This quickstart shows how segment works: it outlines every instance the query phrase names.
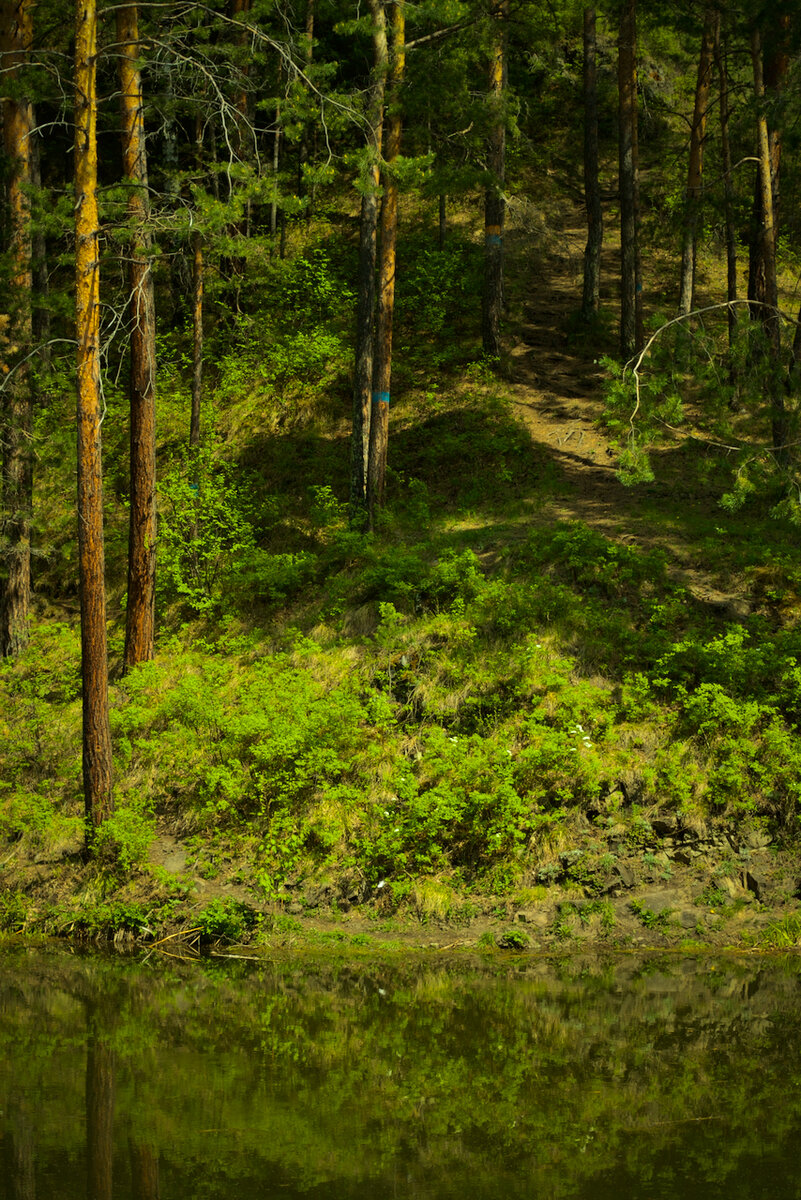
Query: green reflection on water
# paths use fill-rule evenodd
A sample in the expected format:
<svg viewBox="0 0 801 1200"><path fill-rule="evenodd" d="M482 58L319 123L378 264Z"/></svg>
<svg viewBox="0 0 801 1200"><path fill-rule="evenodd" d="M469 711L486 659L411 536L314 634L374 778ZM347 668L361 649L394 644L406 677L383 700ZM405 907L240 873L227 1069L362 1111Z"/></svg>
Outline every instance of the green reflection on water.
<svg viewBox="0 0 801 1200"><path fill-rule="evenodd" d="M375 964L174 965L74 957L38 951L0 956L0 1177L13 1200L129 1200L314 1196L323 1200L359 1198L621 1197L801 1197L801 962L624 960L609 964L516 964L492 969L415 963L405 968Z"/></svg>

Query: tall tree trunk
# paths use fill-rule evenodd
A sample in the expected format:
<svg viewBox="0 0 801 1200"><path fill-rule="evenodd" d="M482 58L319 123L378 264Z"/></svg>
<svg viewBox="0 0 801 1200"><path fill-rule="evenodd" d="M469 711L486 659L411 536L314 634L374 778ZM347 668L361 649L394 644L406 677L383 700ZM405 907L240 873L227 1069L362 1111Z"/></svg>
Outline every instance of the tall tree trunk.
<svg viewBox="0 0 801 1200"><path fill-rule="evenodd" d="M389 91L384 156L386 166L383 170L383 193L380 221L380 245L378 259L378 304L368 463L368 503L371 525L375 520L376 510L384 506L391 380L398 210L398 186L392 172L400 151L402 131L402 108L401 91L405 67L405 0L392 0L389 7L390 45Z"/></svg>
<svg viewBox="0 0 801 1200"><path fill-rule="evenodd" d="M728 324L728 335L730 355L730 373L733 372L733 360L731 356L736 339L737 317L736 303L738 291L737 286L737 240L734 217L734 199L731 148L729 130L730 111L728 61L726 39L721 37L720 16L718 12L715 24L714 51L719 83L719 95L722 159L724 183L724 206L726 237Z"/></svg>
<svg viewBox="0 0 801 1200"><path fill-rule="evenodd" d="M766 101L777 101L782 93L789 63L788 47L789 17L774 18L769 45L763 46L760 34L763 89ZM758 171L755 180L751 238L749 249L748 300L769 303L767 269L764 257L762 198L762 187ZM780 172L782 147L781 132L777 125L767 122L767 129L771 175L773 238L773 254L775 258L779 216ZM763 320L758 303L751 308L752 319L759 321Z"/></svg>
<svg viewBox="0 0 801 1200"><path fill-rule="evenodd" d="M603 220L599 171L598 114L596 54L596 11L594 7L586 7L583 16L583 85L584 107L584 186L588 228L588 237L584 255L582 318L587 322L599 312L601 261L603 238Z"/></svg>
<svg viewBox="0 0 801 1200"><path fill-rule="evenodd" d="M351 453L350 519L353 525L362 525L366 519L367 477L374 346L376 238L385 84L388 54L384 0L368 0L373 24L373 69L366 114L367 168L363 182L360 222L355 369Z"/></svg>
<svg viewBox="0 0 801 1200"><path fill-rule="evenodd" d="M193 448L199 447L201 435L201 419L203 354L204 268L203 242L201 233L197 230L192 233L193 265L193 301L192 305L193 339L192 386L189 445Z"/></svg>
<svg viewBox="0 0 801 1200"><path fill-rule="evenodd" d="M759 32L755 27L751 36L751 49L757 110L758 176L760 199L761 224L757 232L759 244L759 255L764 275L765 301L759 305L760 316L767 340L769 359L767 367L773 445L777 461L786 462L787 423L783 387L779 385L778 368L780 353L780 325L776 268L776 233L774 221L771 147L765 108L765 92L761 40Z"/></svg>
<svg viewBox="0 0 801 1200"><path fill-rule="evenodd" d="M277 199L278 193L278 180L280 157L281 126L280 107L280 102L276 107L275 129L273 140L273 153L272 164L274 192L270 207L270 235L275 236L277 229L278 207Z"/></svg>
<svg viewBox="0 0 801 1200"><path fill-rule="evenodd" d="M313 62L315 14L315 0L307 0L306 8L304 36L302 49L304 69L307 73ZM298 195L302 197L306 194L306 182L304 169L309 160L310 148L309 142L310 126L309 121L304 121L302 134L298 151ZM306 215L307 223L311 220L314 198L314 188L312 187L307 198Z"/></svg>
<svg viewBox="0 0 801 1200"><path fill-rule="evenodd" d="M117 48L121 98L123 175L129 182L128 213L132 228L129 250L130 376L130 511L127 602L124 664L126 669L153 658L155 621L156 523L155 428L156 332L150 232L147 227L149 212L148 180L141 77L138 62L140 54L137 4L127 4L116 9Z"/></svg>
<svg viewBox="0 0 801 1200"><path fill-rule="evenodd" d="M99 324L99 284L96 121L97 113L96 74L97 0L76 0L75 83L75 193L77 388L77 439L79 583L81 618L83 731L83 783L90 846L92 831L113 811L111 735L109 722L101 446L101 402Z"/></svg>
<svg viewBox="0 0 801 1200"><path fill-rule="evenodd" d="M501 320L503 304L503 242L505 211L504 191L506 134L504 105L506 82L506 24L509 8L508 0L501 0L493 15L489 68L489 86L490 128L487 151L487 165L491 177L485 191L484 275L482 314L482 334L483 352L490 359L499 360L501 355Z"/></svg>
<svg viewBox="0 0 801 1200"><path fill-rule="evenodd" d="M445 193L441 192L438 197L438 250L443 251L445 247L447 231L447 197Z"/></svg>
<svg viewBox="0 0 801 1200"><path fill-rule="evenodd" d="M703 158L712 74L715 29L719 21L717 11L710 6L705 9L704 23L698 69L693 117L690 138L688 173L685 197L684 225L680 281L679 314L686 317L692 310L694 299L696 255L703 180Z"/></svg>
<svg viewBox="0 0 801 1200"><path fill-rule="evenodd" d="M641 319L641 291L638 238L639 234L639 184L637 104L636 35L636 0L623 0L620 12L618 51L619 127L619 177L621 220L621 302L620 341L621 355L627 359L636 352L642 342Z"/></svg>
<svg viewBox="0 0 801 1200"><path fill-rule="evenodd" d="M30 351L32 332L32 252L30 204L33 110L31 102L19 93L18 75L29 59L33 39L32 0L5 0L0 9L0 61L4 80L11 82L11 97L2 100L3 141L7 162L7 196L9 220L10 294L10 318L8 337L12 347L12 377L7 381L2 399L3 487L3 525L8 547L5 553L6 575L0 599L0 655L18 656L28 643L31 594L31 566L30 545L32 497L32 381L27 358Z"/></svg>

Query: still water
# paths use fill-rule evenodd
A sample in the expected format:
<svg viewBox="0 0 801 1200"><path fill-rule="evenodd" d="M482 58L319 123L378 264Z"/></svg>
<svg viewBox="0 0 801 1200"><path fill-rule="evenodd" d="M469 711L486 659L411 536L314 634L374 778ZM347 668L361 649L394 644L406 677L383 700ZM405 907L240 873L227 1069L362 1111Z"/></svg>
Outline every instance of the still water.
<svg viewBox="0 0 801 1200"><path fill-rule="evenodd" d="M310 1197L320 1200L588 1198L595 1200L801 1198L801 961L651 959L553 964L517 960L486 966L417 960L405 966L340 961L258 964L112 960L37 950L0 954L0 1195L12 1200L239 1200Z"/></svg>

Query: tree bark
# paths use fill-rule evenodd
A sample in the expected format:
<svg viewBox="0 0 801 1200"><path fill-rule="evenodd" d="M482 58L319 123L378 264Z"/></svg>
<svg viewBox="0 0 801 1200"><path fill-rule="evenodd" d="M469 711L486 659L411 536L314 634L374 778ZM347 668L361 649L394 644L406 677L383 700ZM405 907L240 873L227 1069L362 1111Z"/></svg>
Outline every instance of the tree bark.
<svg viewBox="0 0 801 1200"><path fill-rule="evenodd" d="M374 366L368 463L368 507L372 526L377 510L384 506L388 435L388 422L391 386L392 354L398 212L398 187L392 172L400 151L402 131L401 91L405 67L405 0L392 0L388 10L391 38L390 65L388 79L389 98L384 157L386 166L382 171L383 187L380 222L380 246L378 258L378 301L375 362Z"/></svg>
<svg viewBox="0 0 801 1200"><path fill-rule="evenodd" d="M137 4L127 4L116 9L117 46L121 98L123 175L129 183L128 215L131 226L129 252L130 388L130 511L127 604L124 663L126 670L153 657L155 626L156 516L155 396L156 364L155 306L152 269L151 236L148 228L149 200L141 76L138 64L140 54Z"/></svg>
<svg viewBox="0 0 801 1200"><path fill-rule="evenodd" d="M717 11L711 6L705 10L704 23L696 86L693 118L691 129L687 183L686 187L679 304L679 314L686 317L692 310L694 298L696 255L703 182L703 156L711 86L715 29L719 21Z"/></svg>
<svg viewBox="0 0 801 1200"><path fill-rule="evenodd" d="M621 298L620 345L622 358L629 359L642 344L642 294L638 240L639 230L639 174L638 151L636 46L636 0L623 0L620 13L618 52L619 124L619 176L621 219Z"/></svg>
<svg viewBox="0 0 801 1200"><path fill-rule="evenodd" d="M20 91L19 73L29 59L33 41L32 0L5 0L0 9L0 60L4 77L11 85L11 96L2 100L3 142L7 162L8 246L10 262L10 320L8 329L12 375L5 386L2 406L3 480L3 525L8 547L5 553L6 573L0 601L0 654L17 657L28 644L31 595L31 561L30 548L32 497L32 381L27 359L32 341L32 250L30 204L33 116L32 103Z"/></svg>
<svg viewBox="0 0 801 1200"><path fill-rule="evenodd" d="M738 291L737 284L737 240L734 217L734 198L731 150L729 130L730 113L728 59L726 40L721 38L720 15L716 14L714 48L715 59L719 82L719 95L722 161L724 184L724 206L726 238L728 321L728 335L730 354L730 373L733 369L731 354L736 340L737 316L736 303Z"/></svg>
<svg viewBox="0 0 801 1200"><path fill-rule="evenodd" d="M584 8L583 23L583 84L584 106L584 184L588 229L588 237L584 255L582 318L587 322L599 312L601 261L603 238L603 221L599 172L598 115L596 49L596 11L594 7Z"/></svg>
<svg viewBox="0 0 801 1200"><path fill-rule="evenodd" d="M789 62L788 47L789 17L779 17L773 24L771 41L767 51L760 36L762 71L762 84L765 100L777 100L782 93ZM755 182L751 236L749 250L748 300L769 303L767 296L769 285L766 274L767 268L764 258L764 244L761 233L763 224L761 180L757 171ZM779 214L780 172L782 145L780 128L767 122L771 176L773 238L773 255L775 259ZM753 320L762 321L762 314L758 303L750 309Z"/></svg>
<svg viewBox="0 0 801 1200"><path fill-rule="evenodd" d="M771 412L771 422L774 453L779 462L786 462L787 423L783 388L779 386L778 369L781 346L781 339L776 268L776 233L774 221L771 146L765 109L765 91L761 39L758 29L754 28L751 37L751 49L754 79L754 89L757 106L758 180L760 199L761 223L757 231L759 259L763 270L765 299L759 306L759 314L767 340L769 360L767 373Z"/></svg>
<svg viewBox="0 0 801 1200"><path fill-rule="evenodd" d="M201 429L203 354L204 263L202 234L197 230L192 233L193 263L193 302L192 306L193 324L193 353L190 427L189 444L192 449L200 445Z"/></svg>
<svg viewBox="0 0 801 1200"><path fill-rule="evenodd" d="M81 617L83 726L83 783L90 846L93 830L113 811L111 735L109 722L101 446L101 405L99 319L99 286L96 119L97 115L96 74L97 0L77 0L75 58L75 221L77 383L77 440L79 584Z"/></svg>
<svg viewBox="0 0 801 1200"><path fill-rule="evenodd" d="M506 24L509 8L508 0L501 0L493 16L489 65L489 83L488 102L490 109L490 127L487 150L487 166L491 177L485 190L484 275L482 314L482 333L483 353L490 359L499 360L501 355L501 320L503 304L503 242L505 211L504 191L506 134L504 105L506 84Z"/></svg>
<svg viewBox="0 0 801 1200"><path fill-rule="evenodd" d="M350 517L352 525L363 525L366 519L367 477L374 350L374 340L376 240L380 159L381 154L385 84L388 54L384 0L368 0L373 24L373 69L366 113L368 162L361 205L357 306L357 321L351 452Z"/></svg>

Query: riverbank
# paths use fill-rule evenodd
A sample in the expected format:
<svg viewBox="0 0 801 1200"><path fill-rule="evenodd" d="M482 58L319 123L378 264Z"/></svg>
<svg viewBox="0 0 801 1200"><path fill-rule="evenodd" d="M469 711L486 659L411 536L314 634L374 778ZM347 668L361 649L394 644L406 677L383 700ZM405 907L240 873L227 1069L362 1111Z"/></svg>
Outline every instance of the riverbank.
<svg viewBox="0 0 801 1200"><path fill-rule="evenodd" d="M196 847L164 830L150 845L148 861L122 881L84 861L80 844L64 842L32 851L23 837L5 853L0 901L0 926L7 933L31 937L43 935L122 946L155 944L177 954L240 947L256 955L280 946L400 949L546 951L677 949L791 949L801 946L801 879L796 848L762 828L742 829L698 821L684 823L672 813L630 814L619 810L615 821L585 819L568 846L522 875L520 884L503 895L467 889L458 892L442 878L419 879L399 901L390 882L370 889L346 872L336 877L298 874L288 880L285 902L268 901L246 877L246 865L221 852L219 868L210 878Z"/></svg>

